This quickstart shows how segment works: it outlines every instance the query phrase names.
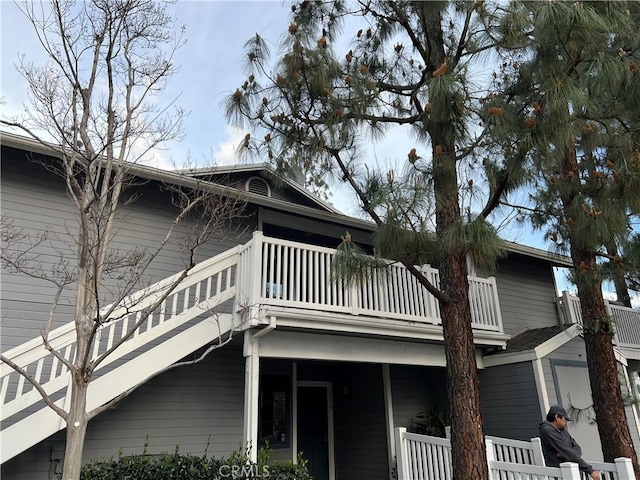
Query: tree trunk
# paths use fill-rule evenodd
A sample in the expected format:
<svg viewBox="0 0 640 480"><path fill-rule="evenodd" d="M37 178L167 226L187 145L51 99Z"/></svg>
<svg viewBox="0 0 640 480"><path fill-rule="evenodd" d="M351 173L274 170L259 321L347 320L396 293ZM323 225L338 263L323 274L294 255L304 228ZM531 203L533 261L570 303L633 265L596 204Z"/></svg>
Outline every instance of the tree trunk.
<svg viewBox="0 0 640 480"><path fill-rule="evenodd" d="M633 463L636 478L640 480L640 469L630 433L623 402L618 366L613 347L613 332L614 325L609 317L600 283L589 278L589 272L597 269L595 253L582 251L572 249L572 254L580 300L584 331L584 337L591 388L598 429L605 461L610 462L619 457L630 457Z"/></svg>
<svg viewBox="0 0 640 480"><path fill-rule="evenodd" d="M446 260L440 264L440 278L443 292L454 300L440 305L442 316L446 359L447 363L448 395L451 410L452 426L451 431L453 470L453 479L488 479L488 469L483 434L483 426L475 350L471 325L471 315L468 298L467 268L465 255L460 252L454 255L448 255Z"/></svg>
<svg viewBox="0 0 640 480"><path fill-rule="evenodd" d="M619 378L618 366L613 347L613 324L609 317L602 291L602 281L596 259L596 251L584 246L589 244L588 239L579 238L581 233L574 226L576 221L569 216L582 207L580 196L568 189L568 193L562 196L562 202L569 230L568 234L578 293L580 299L584 338L593 404L605 462L613 462L616 457L631 457L636 478L640 480L640 469L627 422ZM563 181L570 185L575 182L579 182L580 174L574 141L566 147L562 161L562 171Z"/></svg>
<svg viewBox="0 0 640 480"><path fill-rule="evenodd" d="M461 245L453 246L441 245L439 266L441 290L449 300L440 304L443 325L444 343L447 367L448 393L452 422L451 431L453 478L481 480L488 479L488 469L483 434L483 426L476 361L470 310L466 255ZM446 232L453 228L458 228L461 221L455 160L452 154L454 145L449 145L450 150L434 152L434 186L436 202L436 230L439 238L443 238ZM434 138L434 145L439 145Z"/></svg>
<svg viewBox="0 0 640 480"><path fill-rule="evenodd" d="M66 444L62 480L79 480L82 463L82 458L87 425L86 405L88 385L83 375L76 370L72 376L71 402L67 421L66 438Z"/></svg>

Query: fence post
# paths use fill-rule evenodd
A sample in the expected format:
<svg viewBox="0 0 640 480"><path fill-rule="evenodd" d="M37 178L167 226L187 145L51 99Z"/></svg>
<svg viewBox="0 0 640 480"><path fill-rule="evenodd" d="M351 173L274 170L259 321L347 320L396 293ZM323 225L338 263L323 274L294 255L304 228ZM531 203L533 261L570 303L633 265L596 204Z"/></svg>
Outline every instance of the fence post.
<svg viewBox="0 0 640 480"><path fill-rule="evenodd" d="M531 439L532 452L533 456L534 465L546 466L542 449L540 437L536 437Z"/></svg>
<svg viewBox="0 0 640 480"><path fill-rule="evenodd" d="M492 440L485 437L485 444L487 461L489 480L493 479L492 469L492 465L495 460L495 453L493 444Z"/></svg>
<svg viewBox="0 0 640 480"><path fill-rule="evenodd" d="M618 475L618 480L635 480L635 475L632 463L630 458L621 457L614 460L616 466L616 470Z"/></svg>
<svg viewBox="0 0 640 480"><path fill-rule="evenodd" d="M255 325L258 323L261 299L263 295L262 289L264 288L263 279L264 272L262 271L263 267L262 255L263 243L263 233L257 229L253 234L253 242L251 254L251 258L248 264L250 271L251 279L248 285L249 318L248 319L249 323Z"/></svg>
<svg viewBox="0 0 640 480"><path fill-rule="evenodd" d="M569 462L560 463L560 467L563 480L581 480L580 475L578 464Z"/></svg>
<svg viewBox="0 0 640 480"><path fill-rule="evenodd" d="M405 437L406 431L406 427L396 427L395 430L396 454L396 464L398 480L411 480L408 462L408 454Z"/></svg>

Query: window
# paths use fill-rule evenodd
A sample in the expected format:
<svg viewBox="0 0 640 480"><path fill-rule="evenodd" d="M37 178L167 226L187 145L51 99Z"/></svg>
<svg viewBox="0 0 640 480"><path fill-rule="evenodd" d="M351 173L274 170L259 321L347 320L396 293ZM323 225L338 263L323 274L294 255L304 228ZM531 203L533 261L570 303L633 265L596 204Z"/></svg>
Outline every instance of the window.
<svg viewBox="0 0 640 480"><path fill-rule="evenodd" d="M270 447L275 448L281 448L290 446L290 395L291 397L290 377L286 375L262 375L261 382L259 402L259 416L260 416L258 436L261 444L268 442Z"/></svg>

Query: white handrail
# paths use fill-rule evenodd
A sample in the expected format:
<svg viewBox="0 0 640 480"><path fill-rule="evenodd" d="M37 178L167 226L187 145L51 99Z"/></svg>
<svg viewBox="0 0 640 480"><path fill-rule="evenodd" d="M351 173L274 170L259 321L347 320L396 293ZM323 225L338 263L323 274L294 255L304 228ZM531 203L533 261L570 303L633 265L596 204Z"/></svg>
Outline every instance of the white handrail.
<svg viewBox="0 0 640 480"><path fill-rule="evenodd" d="M235 266L237 262L237 251L232 249L196 265L163 302L131 336L103 362L97 368L102 369L116 360L200 315L216 304L232 297L235 292L233 282ZM126 297L113 311L99 328L91 350L93 360L110 349L125 336L145 309L154 304L157 300L179 277L174 275ZM68 369L44 347L42 338L38 337L4 353L5 357L29 372L49 395L68 386ZM4 420L32 405L40 400L40 394L17 372L7 364L0 363L0 418ZM63 354L66 360L73 362L76 342L74 322L70 322L50 332L49 342L52 347ZM113 307L107 306L101 312L108 312Z"/></svg>

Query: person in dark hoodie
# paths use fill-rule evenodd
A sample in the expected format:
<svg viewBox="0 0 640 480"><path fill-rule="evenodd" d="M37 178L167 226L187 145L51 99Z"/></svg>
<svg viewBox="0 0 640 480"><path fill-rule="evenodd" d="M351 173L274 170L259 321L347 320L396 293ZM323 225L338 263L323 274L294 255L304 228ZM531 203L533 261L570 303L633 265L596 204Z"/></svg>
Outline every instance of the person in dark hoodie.
<svg viewBox="0 0 640 480"><path fill-rule="evenodd" d="M577 463L581 472L588 474L594 480L601 480L600 473L594 469L581 458L582 452L581 448L566 430L567 422L571 420L566 411L562 406L554 405L549 410L546 417L546 421L540 424L539 430L543 453L546 465L553 467L559 467L560 463L567 462Z"/></svg>

